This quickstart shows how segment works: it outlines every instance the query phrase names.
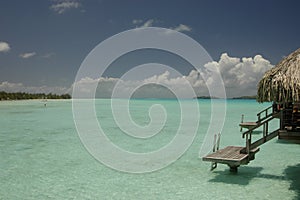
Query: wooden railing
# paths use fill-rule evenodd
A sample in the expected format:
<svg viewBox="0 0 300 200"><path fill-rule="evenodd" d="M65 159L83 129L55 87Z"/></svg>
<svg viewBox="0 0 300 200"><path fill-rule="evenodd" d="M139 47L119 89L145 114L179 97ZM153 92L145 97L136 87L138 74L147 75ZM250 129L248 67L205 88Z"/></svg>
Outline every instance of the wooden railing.
<svg viewBox="0 0 300 200"><path fill-rule="evenodd" d="M242 134L243 139L244 138L246 137L246 146L245 148L241 150L241 152L249 154L251 150L255 149L256 148L261 145L277 136L279 132L279 128L276 130L270 133L269 132L269 122L279 115L279 113L276 114L272 113L274 112L270 113L267 111L271 108L269 107L258 114L259 117L262 114L260 113L265 113L265 116L262 118L260 117L258 122L257 125L251 128L247 131ZM253 131L262 126L263 126L263 134L262 138L259 139L254 142L252 142L252 135Z"/></svg>
<svg viewBox="0 0 300 200"><path fill-rule="evenodd" d="M262 121L270 117L274 114L273 111L273 106L271 106L267 108L258 113L257 114L257 120L258 118L257 122L258 124Z"/></svg>

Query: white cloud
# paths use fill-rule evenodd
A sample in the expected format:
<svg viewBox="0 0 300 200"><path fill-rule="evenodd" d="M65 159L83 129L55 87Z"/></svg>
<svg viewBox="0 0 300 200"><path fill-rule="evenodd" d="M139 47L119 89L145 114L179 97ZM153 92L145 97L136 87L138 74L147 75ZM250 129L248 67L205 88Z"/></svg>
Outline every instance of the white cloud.
<svg viewBox="0 0 300 200"><path fill-rule="evenodd" d="M151 26L153 25L154 21L153 19L150 19L146 21L140 28L152 27Z"/></svg>
<svg viewBox="0 0 300 200"><path fill-rule="evenodd" d="M55 55L55 53L47 53L41 56L41 57L45 58L49 58Z"/></svg>
<svg viewBox="0 0 300 200"><path fill-rule="evenodd" d="M227 94L232 97L237 96L252 95L256 94L257 84L262 77L265 72L272 67L273 67L268 60L264 59L261 55L257 55L252 58L241 58L243 59L228 56L228 53L223 53L219 61L217 62L213 62L206 64L206 67L214 67L218 68L222 76L225 86Z"/></svg>
<svg viewBox="0 0 300 200"><path fill-rule="evenodd" d="M158 20L150 19L146 21L144 21L140 19L134 19L132 22L133 25L136 25L136 28L145 28L153 26L153 24L159 22Z"/></svg>
<svg viewBox="0 0 300 200"><path fill-rule="evenodd" d="M135 19L131 22L134 24L140 24L144 21L140 19L139 19Z"/></svg>
<svg viewBox="0 0 300 200"><path fill-rule="evenodd" d="M36 52L27 52L29 53L24 53L19 55L20 57L26 59L32 57L36 55Z"/></svg>
<svg viewBox="0 0 300 200"><path fill-rule="evenodd" d="M79 0L54 0L55 3L50 6L50 10L51 9L56 12L56 13L61 14L68 10L72 9L76 9L80 7L82 5L77 1Z"/></svg>
<svg viewBox="0 0 300 200"><path fill-rule="evenodd" d="M173 92L177 94L183 98L192 98L195 96L190 94L186 87L188 86L189 82L194 88L197 93L205 91L205 82L198 80L199 76L194 76L194 73L199 73L195 71L192 71L189 76L184 76L180 77L170 78L170 74L167 70L164 73L157 75L152 76L142 80L126 80L126 81L116 78L104 78L94 79L87 77L82 79L76 83L80 94L82 98L88 96L87 94L91 92L90 87L95 84L98 84L97 92L96 93L96 97L106 98L111 97L117 83L119 82L117 90L115 92L114 97L125 98L131 91L135 91L134 93L134 97L141 98L149 97L150 98L169 98L174 97ZM196 83L202 83L199 85ZM198 86L197 88L193 86Z"/></svg>
<svg viewBox="0 0 300 200"><path fill-rule="evenodd" d="M150 19L146 21L144 21L140 19L134 19L132 22L132 24L136 25L136 28L144 28L153 26L154 23L158 23L163 21L158 20ZM181 32L189 32L193 29L192 28L188 26L183 24L179 24L179 25L173 28L169 28L169 29ZM169 33L168 31L167 33Z"/></svg>
<svg viewBox="0 0 300 200"><path fill-rule="evenodd" d="M8 43L6 42L0 41L0 52L8 52L10 49L10 47Z"/></svg>
<svg viewBox="0 0 300 200"><path fill-rule="evenodd" d="M207 96L209 95L207 87L213 87L220 84L216 79L203 71L201 72L193 70L186 76L182 76L171 78L170 73L167 71L161 74L152 76L142 80L130 81L126 81L115 78L104 78L102 77L98 79L84 78L77 83L84 97L85 92L90 92L89 90L90 84L99 83L96 97L110 97L114 89L116 82L121 81L119 87L117 97L126 97L129 91L139 86L144 85L142 90L138 91L136 97L151 97L155 98L164 97L172 97L172 94L167 92L157 85L162 85L169 88L172 91L177 91L181 97L191 98L190 94L186 91L187 84L189 83L193 88L197 96ZM261 55L257 55L252 58L239 58L231 57L224 53L218 62L214 61L206 64L205 67L210 68L217 68L220 72L223 79L227 97L233 97L251 95L255 95L258 82L266 71L272 67L273 67L268 60L264 59ZM201 76L205 76L205 79ZM156 86L152 85L156 84Z"/></svg>
<svg viewBox="0 0 300 200"><path fill-rule="evenodd" d="M171 29L173 30L181 32L189 32L193 29L192 28L186 25L182 24L178 25L177 27Z"/></svg>
<svg viewBox="0 0 300 200"><path fill-rule="evenodd" d="M25 86L24 84L20 83L13 83L5 81L5 82L0 83L0 91L11 92L18 92L37 93L44 93L46 94L51 93L60 94L71 93L71 92L70 88L64 87L58 87L40 86Z"/></svg>
<svg viewBox="0 0 300 200"><path fill-rule="evenodd" d="M207 86L213 86L219 84L219 81L210 76L204 70L200 72L193 69L188 75L175 77L173 76L167 71L161 74L156 75L140 80L120 80L119 78L101 77L97 79L93 79L88 77L82 79L76 83L82 97L89 93L92 85L94 84L98 84L96 97L111 97L117 83L120 82L117 97L127 97L128 93L140 86L142 86L140 89L136 90L134 97L142 97L163 98L174 97L170 91L175 91L182 97L189 98L193 97L186 90L188 84L190 84L194 90L197 96L205 96L209 95ZM220 71L228 97L233 97L249 95L256 95L257 84L267 70L273 67L268 60L264 59L261 55L257 55L252 58L242 58L230 57L227 53L223 53L221 56L219 61L208 62L205 66L207 68L216 68ZM14 92L47 93L51 93L49 92L60 94L72 92L72 86L69 88L64 87L32 86L25 86L21 83L16 83L2 82L0 85L0 91ZM165 89L165 87L169 88L170 90ZM205 75L205 79L201 77Z"/></svg>
<svg viewBox="0 0 300 200"><path fill-rule="evenodd" d="M192 70L189 75L185 76L172 77L170 72L166 71L161 74L151 76L142 80L122 80L118 78L106 78L102 77L98 79L94 79L86 77L77 82L76 86L78 90L77 94L82 98L87 97L90 92L93 85L98 84L96 95L96 97L101 98L108 98L112 96L113 90L115 90L114 97L123 98L128 97L128 94L134 91L133 96L137 98L173 98L175 93L181 98L192 98L196 96L207 96L209 95L206 84L198 71ZM194 88L195 95L190 92L187 88ZM116 90L116 84L118 84L118 88Z"/></svg>

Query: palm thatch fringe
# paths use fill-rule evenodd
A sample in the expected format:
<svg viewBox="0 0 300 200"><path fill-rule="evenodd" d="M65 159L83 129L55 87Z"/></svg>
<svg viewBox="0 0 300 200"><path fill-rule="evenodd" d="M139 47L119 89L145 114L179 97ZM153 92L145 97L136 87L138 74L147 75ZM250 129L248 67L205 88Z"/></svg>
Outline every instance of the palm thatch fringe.
<svg viewBox="0 0 300 200"><path fill-rule="evenodd" d="M267 102L274 101L279 103L286 102L300 102L300 48L288 56L282 60L273 68L266 72L262 79L260 81L258 85L257 100L259 102Z"/></svg>

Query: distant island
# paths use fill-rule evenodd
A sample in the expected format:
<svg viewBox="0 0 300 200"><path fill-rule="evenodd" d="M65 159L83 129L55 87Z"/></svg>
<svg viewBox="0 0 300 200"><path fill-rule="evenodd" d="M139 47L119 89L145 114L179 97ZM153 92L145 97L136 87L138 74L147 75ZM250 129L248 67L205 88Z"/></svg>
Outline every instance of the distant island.
<svg viewBox="0 0 300 200"><path fill-rule="evenodd" d="M246 96L236 97L231 98L233 99L256 99L256 95L252 96Z"/></svg>
<svg viewBox="0 0 300 200"><path fill-rule="evenodd" d="M198 97L194 97L194 99L218 99L220 98L216 97L211 96L213 97L209 96L196 96Z"/></svg>
<svg viewBox="0 0 300 200"><path fill-rule="evenodd" d="M38 99L71 99L71 95L69 94L64 94L60 95L49 93L50 94L40 93L28 93L22 92L10 93L2 91L0 93L0 101L5 100L21 100Z"/></svg>
<svg viewBox="0 0 300 200"><path fill-rule="evenodd" d="M70 94L61 94L61 95L49 93L48 94L42 93L35 93L17 92L12 92L14 93L8 92L0 91L0 101L7 100L21 100L40 99L70 99L72 98ZM227 99L256 99L256 95L252 96L245 96L229 98ZM198 97L194 97L194 99L220 99L220 98L212 96L196 96Z"/></svg>
<svg viewBox="0 0 300 200"><path fill-rule="evenodd" d="M243 96L239 97L227 98L228 99L256 99L256 95L252 96ZM199 97L194 97L194 99L221 99L217 97L205 96L197 96Z"/></svg>

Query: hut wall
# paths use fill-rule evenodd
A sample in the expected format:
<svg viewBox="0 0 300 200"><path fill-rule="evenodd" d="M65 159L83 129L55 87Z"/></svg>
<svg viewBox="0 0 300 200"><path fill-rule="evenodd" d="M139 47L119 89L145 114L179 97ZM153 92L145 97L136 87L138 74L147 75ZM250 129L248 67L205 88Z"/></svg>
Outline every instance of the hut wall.
<svg viewBox="0 0 300 200"><path fill-rule="evenodd" d="M295 104L289 103L291 104L286 104L282 111L280 119L281 123L281 129L284 130L298 132L300 133L300 111L299 109L300 103L293 103Z"/></svg>

